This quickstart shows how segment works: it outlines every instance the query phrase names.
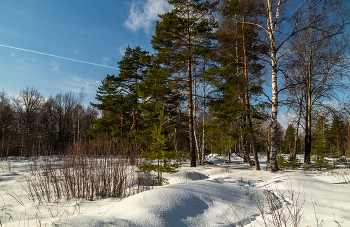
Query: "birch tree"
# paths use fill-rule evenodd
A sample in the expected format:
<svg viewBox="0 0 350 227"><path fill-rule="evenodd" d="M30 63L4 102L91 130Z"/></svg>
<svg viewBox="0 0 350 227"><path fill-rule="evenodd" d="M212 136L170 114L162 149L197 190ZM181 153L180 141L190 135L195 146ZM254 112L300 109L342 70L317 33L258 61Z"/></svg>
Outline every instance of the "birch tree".
<svg viewBox="0 0 350 227"><path fill-rule="evenodd" d="M279 102L279 93L278 86L279 68L288 53L295 51L298 48L292 49L288 45L293 38L299 33L310 28L317 28L317 24L325 17L331 17L333 22L330 26L336 27L337 32L342 32L347 24L347 17L344 11L345 7L342 0L314 0L310 1L274 0L261 0L262 6L264 10L263 16L257 15L260 19L259 23L245 22L245 23L257 25L261 30L261 35L265 37L266 44L269 46L269 53L263 56L270 66L271 72L271 96L267 96L271 104L271 113L270 118L271 120L270 135L271 144L270 157L271 170L275 172L279 170L277 163L277 154L278 150L277 139L277 121ZM313 14L312 18L308 15Z"/></svg>
<svg viewBox="0 0 350 227"><path fill-rule="evenodd" d="M313 119L318 109L324 109L333 110L336 108L334 104L340 101L341 97L339 94L346 94L350 87L348 86L349 78L347 73L348 63L349 42L347 36L343 35L337 24L334 24L333 19L325 16L320 17L314 24L314 26L304 30L295 35L293 42L291 42L292 48L297 50L289 56L290 60L288 62L294 73L297 69L296 75L287 75L286 81L288 82L287 88L289 93L294 94L300 107L300 113L302 112L304 118L305 140L305 162L310 162L310 156L311 152ZM312 13L308 17L308 21L312 21L319 12L320 9L312 9Z"/></svg>

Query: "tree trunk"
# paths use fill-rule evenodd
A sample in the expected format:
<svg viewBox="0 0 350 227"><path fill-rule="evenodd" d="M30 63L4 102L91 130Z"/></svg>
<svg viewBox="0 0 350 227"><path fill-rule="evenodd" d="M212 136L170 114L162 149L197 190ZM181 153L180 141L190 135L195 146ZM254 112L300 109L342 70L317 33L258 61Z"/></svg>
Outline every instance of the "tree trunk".
<svg viewBox="0 0 350 227"><path fill-rule="evenodd" d="M277 163L277 154L278 150L277 143L277 124L278 104L278 100L277 77L277 53L275 39L275 33L280 11L281 4L281 0L279 0L276 12L275 19L273 17L272 4L272 0L266 0L267 19L267 23L268 33L270 41L270 48L271 70L272 79L271 86L272 91L271 124L271 135L270 133L271 141L270 161L271 167L272 172L280 171Z"/></svg>
<svg viewBox="0 0 350 227"><path fill-rule="evenodd" d="M188 72L187 70L188 77L187 79L189 94L188 92L189 98L188 102L189 132L189 148L191 159L191 167L196 167L196 163L195 144L194 136L193 113L193 108L192 79L192 61L191 56L187 61ZM190 18L189 11L187 13L187 20L188 24L187 29L187 39L188 37L187 43L188 53L190 53L191 49L191 40L189 18ZM188 0L186 3L187 8L189 7L188 4Z"/></svg>
<svg viewBox="0 0 350 227"><path fill-rule="evenodd" d="M4 140L5 135L4 132L4 126L2 129L2 138L3 136L2 140L2 144L1 153L1 157L0 157L2 160L3 154Z"/></svg>
<svg viewBox="0 0 350 227"><path fill-rule="evenodd" d="M189 97L188 107L189 117L189 147L191 158L191 167L196 167L196 160L195 147L194 132L193 117L193 113L192 86L191 66L191 59L188 59L188 79Z"/></svg>
<svg viewBox="0 0 350 227"><path fill-rule="evenodd" d="M241 146L243 150L243 155L245 164L246 163L250 163L250 159L248 147L247 134L245 131L244 134L241 135L242 141L242 146ZM242 122L246 123L246 116L244 116Z"/></svg>
<svg viewBox="0 0 350 227"><path fill-rule="evenodd" d="M279 168L277 162L277 154L278 150L277 143L277 123L278 105L278 101L277 80L277 69L275 61L273 61L272 68L272 98L271 119L271 130L270 134L271 140L271 145L270 158L271 170L274 172L279 171Z"/></svg>
<svg viewBox="0 0 350 227"><path fill-rule="evenodd" d="M300 98L300 106L298 118L296 129L295 137L294 146L293 157L296 158L296 154L298 153L298 135L300 122L302 111L302 98Z"/></svg>
<svg viewBox="0 0 350 227"><path fill-rule="evenodd" d="M193 122L195 122L197 106L197 96L196 91L197 89L196 84L196 78L195 69L193 72L193 89L194 93L193 108ZM199 150L199 146L197 134L196 128L194 125L194 131L195 147L197 154L197 158L199 162L199 165L201 165L200 160L201 162L201 158L200 156L201 154Z"/></svg>
<svg viewBox="0 0 350 227"><path fill-rule="evenodd" d="M245 86L246 106L247 120L248 120L250 135L251 133L251 138L253 146L254 158L256 170L260 170L260 167L258 157L258 150L255 138L252 122L251 117L250 103L249 94L249 86L248 67L248 61L246 52L245 37L244 29L245 23L245 17L243 12L243 19L242 28L243 34L242 38L244 62L244 68L245 82L246 86Z"/></svg>
<svg viewBox="0 0 350 227"><path fill-rule="evenodd" d="M267 162L270 162L270 149L271 151L270 146L271 142L270 137L270 130L271 132L270 126L272 125L270 125L268 130L267 133L267 145L266 143L267 147Z"/></svg>
<svg viewBox="0 0 350 227"><path fill-rule="evenodd" d="M306 163L310 163L311 159L310 155L311 153L311 114L308 109L307 111L306 122L305 132L306 130L305 137L305 153L304 162Z"/></svg>
<svg viewBox="0 0 350 227"><path fill-rule="evenodd" d="M206 100L205 95L205 84L203 81L203 100L204 98L203 105L202 122L202 126L203 130L202 139L201 160L201 164L204 165L205 153L205 126L204 128L205 124L205 112L206 108L205 103Z"/></svg>
<svg viewBox="0 0 350 227"><path fill-rule="evenodd" d="M306 98L306 123L305 132L306 130L305 137L305 153L304 162L306 163L310 163L311 159L310 155L311 153L311 122L311 111L312 103L311 99L312 73L312 47L310 47L309 50L309 57L307 77L307 84L306 89L307 87Z"/></svg>

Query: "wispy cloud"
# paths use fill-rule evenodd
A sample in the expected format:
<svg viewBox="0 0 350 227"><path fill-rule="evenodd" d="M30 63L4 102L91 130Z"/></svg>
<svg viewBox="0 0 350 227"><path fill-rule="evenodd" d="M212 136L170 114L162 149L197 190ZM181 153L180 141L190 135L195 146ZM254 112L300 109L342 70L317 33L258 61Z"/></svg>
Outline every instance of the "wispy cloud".
<svg viewBox="0 0 350 227"><path fill-rule="evenodd" d="M136 31L142 28L146 33L148 33L154 21L158 19L158 14L162 14L172 9L172 6L165 0L147 0L145 3L140 1L131 3L131 6L129 14L129 18L124 22L124 26L125 25L134 31Z"/></svg>
<svg viewBox="0 0 350 227"><path fill-rule="evenodd" d="M122 45L124 46L120 46L119 48L119 52L123 57L126 50L127 45Z"/></svg>
<svg viewBox="0 0 350 227"><path fill-rule="evenodd" d="M98 86L100 83L100 81L90 79L86 79L79 77L74 77L73 80L80 83L88 85L94 85Z"/></svg>
<svg viewBox="0 0 350 227"><path fill-rule="evenodd" d="M103 64L106 65L107 65L107 61L108 63L110 59L108 57L104 57L102 60Z"/></svg>
<svg viewBox="0 0 350 227"><path fill-rule="evenodd" d="M21 58L17 58L17 62L23 65L27 66L28 64L24 59L23 57L19 57Z"/></svg>
<svg viewBox="0 0 350 227"><path fill-rule="evenodd" d="M58 72L59 72L59 63L56 62L54 61L49 64L52 66L51 71Z"/></svg>
<svg viewBox="0 0 350 227"><path fill-rule="evenodd" d="M288 125L294 123L298 116L296 113L284 112L282 112L278 114L278 120L284 129L287 129Z"/></svg>
<svg viewBox="0 0 350 227"><path fill-rule="evenodd" d="M71 88L74 92L78 92L82 89L80 88L84 88L84 93L91 94L95 94L98 86L100 85L100 81L97 80L87 79L79 77L75 77L74 76L73 81L71 85L74 87L73 90L71 86L70 90Z"/></svg>

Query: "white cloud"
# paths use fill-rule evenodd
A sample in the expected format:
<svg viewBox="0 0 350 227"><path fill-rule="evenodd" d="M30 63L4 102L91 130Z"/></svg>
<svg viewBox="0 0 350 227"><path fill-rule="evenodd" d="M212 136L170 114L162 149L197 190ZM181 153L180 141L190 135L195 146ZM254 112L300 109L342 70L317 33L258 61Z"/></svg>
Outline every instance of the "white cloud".
<svg viewBox="0 0 350 227"><path fill-rule="evenodd" d="M119 53L123 56L124 56L126 49L127 45L122 45L124 46L120 46L119 49Z"/></svg>
<svg viewBox="0 0 350 227"><path fill-rule="evenodd" d="M146 33L148 33L150 28L154 21L158 19L158 14L162 14L172 9L172 6L168 4L169 3L165 0L148 0L143 5L140 1L136 3L134 2L132 3L129 14L129 18L123 24L130 28L134 31L136 31L142 28Z"/></svg>
<svg viewBox="0 0 350 227"><path fill-rule="evenodd" d="M80 52L80 50L76 49L75 48L74 52L77 56Z"/></svg>
<svg viewBox="0 0 350 227"><path fill-rule="evenodd" d="M82 87L83 89L85 94L96 94L96 91L101 82L97 80L87 79L79 77L73 77L72 81L69 84L67 88L67 90L71 90L78 93L81 92Z"/></svg>
<svg viewBox="0 0 350 227"><path fill-rule="evenodd" d="M23 65L27 66L28 65L26 61L25 61L23 57L21 57L17 59L17 62Z"/></svg>
<svg viewBox="0 0 350 227"><path fill-rule="evenodd" d="M88 86L96 86L100 85L100 81L96 80L89 79L85 79L80 77L74 77L73 79L76 83L80 83L78 84L85 86L83 87Z"/></svg>
<svg viewBox="0 0 350 227"><path fill-rule="evenodd" d="M17 55L15 53L11 53L11 57L15 57Z"/></svg>
<svg viewBox="0 0 350 227"><path fill-rule="evenodd" d="M58 72L59 72L59 63L58 63L54 61L52 62L51 63L51 67L52 65L51 71Z"/></svg>
<svg viewBox="0 0 350 227"><path fill-rule="evenodd" d="M107 65L107 63L110 59L108 57L104 57L102 60L103 64L106 65Z"/></svg>

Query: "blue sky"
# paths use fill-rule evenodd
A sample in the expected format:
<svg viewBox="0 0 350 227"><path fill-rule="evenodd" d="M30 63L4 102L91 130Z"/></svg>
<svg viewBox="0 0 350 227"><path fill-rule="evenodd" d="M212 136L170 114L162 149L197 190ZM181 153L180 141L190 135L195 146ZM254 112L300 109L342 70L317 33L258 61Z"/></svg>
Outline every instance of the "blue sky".
<svg viewBox="0 0 350 227"><path fill-rule="evenodd" d="M36 0L18 0L14 1L2 0L0 4L0 46L0 66L1 90L5 91L9 96L18 95L26 86L35 87L45 98L63 92L73 91L77 94L84 88L86 106L89 102L95 102L95 96L99 83L108 74L118 74L117 62L121 60L124 51L127 44L131 47L140 46L145 50L152 52L150 40L154 32L154 26L158 15L170 10L171 8L165 0L137 0L133 1L119 0L84 0L58 1ZM8 47L14 47L101 65L97 66L15 49ZM102 67L104 65L112 68Z"/></svg>

